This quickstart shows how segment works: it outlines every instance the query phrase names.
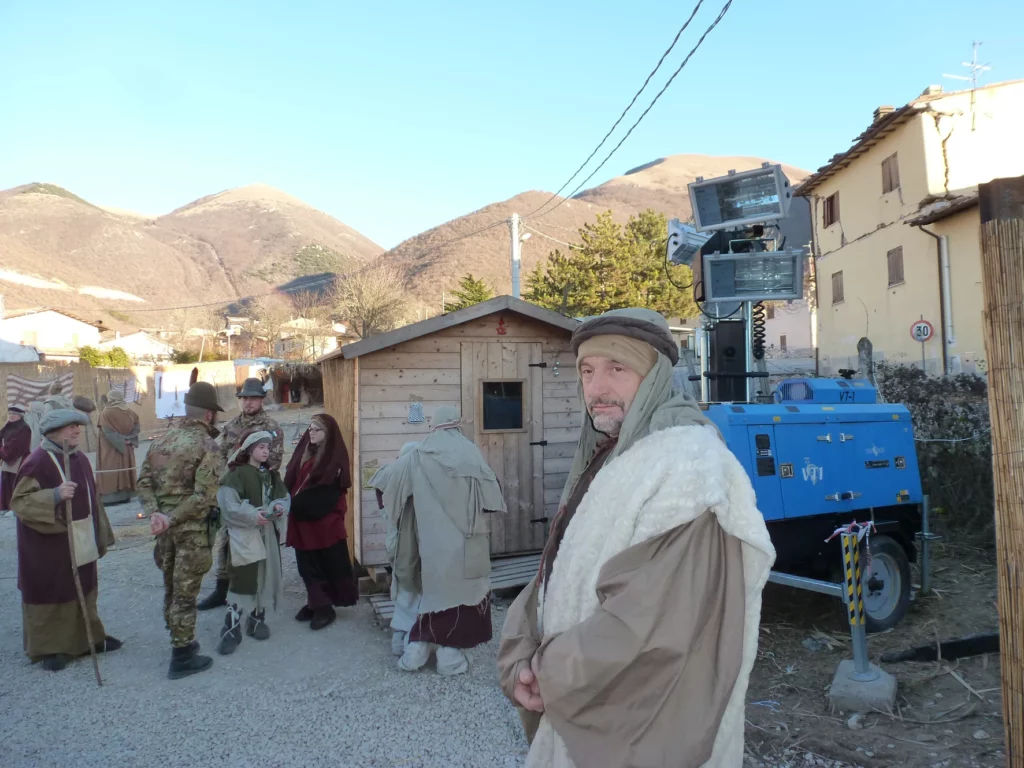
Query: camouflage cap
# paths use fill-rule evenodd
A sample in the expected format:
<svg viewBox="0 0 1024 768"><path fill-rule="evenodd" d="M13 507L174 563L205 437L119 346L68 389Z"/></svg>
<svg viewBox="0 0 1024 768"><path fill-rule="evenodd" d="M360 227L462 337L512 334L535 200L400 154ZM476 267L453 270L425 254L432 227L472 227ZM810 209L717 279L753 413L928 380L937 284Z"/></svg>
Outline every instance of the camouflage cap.
<svg viewBox="0 0 1024 768"><path fill-rule="evenodd" d="M210 411L223 412L224 410L219 404L215 387L211 383L199 381L193 384L185 395L184 400L185 404Z"/></svg>

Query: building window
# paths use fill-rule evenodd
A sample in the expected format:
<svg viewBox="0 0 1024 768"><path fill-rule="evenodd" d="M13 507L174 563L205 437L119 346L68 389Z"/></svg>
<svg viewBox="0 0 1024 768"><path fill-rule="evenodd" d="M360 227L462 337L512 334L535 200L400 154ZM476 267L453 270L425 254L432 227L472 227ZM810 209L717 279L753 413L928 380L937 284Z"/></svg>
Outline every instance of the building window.
<svg viewBox="0 0 1024 768"><path fill-rule="evenodd" d="M904 270L903 251L902 246L887 251L888 285L893 286L904 283Z"/></svg>
<svg viewBox="0 0 1024 768"><path fill-rule="evenodd" d="M482 386L482 432L506 431L516 431L524 429L524 381L483 381Z"/></svg>
<svg viewBox="0 0 1024 768"><path fill-rule="evenodd" d="M766 319L771 320L775 318L775 306L770 304L766 309Z"/></svg>
<svg viewBox="0 0 1024 768"><path fill-rule="evenodd" d="M783 352L787 351L787 335L780 335L780 350Z"/></svg>
<svg viewBox="0 0 1024 768"><path fill-rule="evenodd" d="M827 197L824 201L824 226L826 228L839 221L840 217L839 202L839 191Z"/></svg>
<svg viewBox="0 0 1024 768"><path fill-rule="evenodd" d="M832 303L835 305L844 302L844 292L843 271L832 273Z"/></svg>
<svg viewBox="0 0 1024 768"><path fill-rule="evenodd" d="M882 188L883 194L894 191L900 187L899 171L897 154L895 153L883 160L881 165L882 173Z"/></svg>

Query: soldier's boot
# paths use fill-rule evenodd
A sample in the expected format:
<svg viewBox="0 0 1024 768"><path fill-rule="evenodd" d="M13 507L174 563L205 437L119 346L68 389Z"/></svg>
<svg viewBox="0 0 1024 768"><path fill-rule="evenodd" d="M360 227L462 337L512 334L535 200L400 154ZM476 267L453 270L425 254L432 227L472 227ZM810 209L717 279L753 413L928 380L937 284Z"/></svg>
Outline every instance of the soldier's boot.
<svg viewBox="0 0 1024 768"><path fill-rule="evenodd" d="M238 647L242 641L241 618L241 614L236 605L232 604L229 608L225 618L224 626L222 627L220 640L217 650L221 655L228 655L234 652Z"/></svg>
<svg viewBox="0 0 1024 768"><path fill-rule="evenodd" d="M168 678L172 680L183 678L208 669L212 664L213 658L196 654L196 644L192 644L182 648L173 648L168 674Z"/></svg>
<svg viewBox="0 0 1024 768"><path fill-rule="evenodd" d="M216 582L215 590L205 598L197 603L197 609L201 611L209 610L227 605L227 598L229 583L229 579L222 579L218 578Z"/></svg>
<svg viewBox="0 0 1024 768"><path fill-rule="evenodd" d="M251 637L257 640L268 640L271 634L269 627L265 622L265 608L257 613L254 609L247 617L246 626L246 634Z"/></svg>

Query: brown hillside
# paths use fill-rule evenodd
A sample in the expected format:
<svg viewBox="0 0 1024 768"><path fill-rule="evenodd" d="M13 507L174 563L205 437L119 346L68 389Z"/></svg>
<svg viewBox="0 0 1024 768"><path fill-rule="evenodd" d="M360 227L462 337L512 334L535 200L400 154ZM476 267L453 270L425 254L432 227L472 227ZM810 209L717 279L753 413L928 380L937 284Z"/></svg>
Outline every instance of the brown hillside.
<svg viewBox="0 0 1024 768"><path fill-rule="evenodd" d="M120 329L131 326L97 309L101 307L120 307L131 313L130 309L181 303L233 295L232 287L204 245L184 236L175 236L145 223L113 215L71 195L53 192L57 187L31 187L0 192L0 286L7 308L46 306L69 308Z"/></svg>
<svg viewBox="0 0 1024 768"><path fill-rule="evenodd" d="M168 320L167 313L137 312L133 310L234 299L248 294L264 292L299 275L347 268L381 252L381 248L342 223L277 190L263 186L246 187L203 198L156 219L131 213L102 209L53 184L32 184L0 192L0 292L9 308L48 306L70 308L121 330L141 325L157 325ZM115 308L115 315L101 310Z"/></svg>
<svg viewBox="0 0 1024 768"><path fill-rule="evenodd" d="M157 225L208 244L240 295L267 290L300 275L332 271L344 271L383 252L382 248L358 232L324 213L276 189L263 185L251 185L202 198L157 219ZM337 254L338 258L325 251L305 251L305 258L295 258L309 246L320 246Z"/></svg>
<svg viewBox="0 0 1024 768"><path fill-rule="evenodd" d="M764 159L749 157L715 157L699 155L677 155L659 159L582 193L554 208L554 201L537 217L526 216L552 198L550 193L530 191L450 221L405 241L388 253L385 259L405 271L409 291L428 308L439 308L442 290L451 292L467 272L484 279L499 293L507 293L511 289L509 231L506 224L448 245L442 244L518 213L525 218L522 231L532 236L522 247L524 291L527 275L555 248L565 248L555 241L578 242L577 231L582 225L593 220L599 212L611 210L615 219L623 223L629 216L651 207L671 218L689 218L690 206L686 185L700 176L708 178L725 175L730 169L745 170L759 167ZM793 184L810 173L784 164L784 170Z"/></svg>

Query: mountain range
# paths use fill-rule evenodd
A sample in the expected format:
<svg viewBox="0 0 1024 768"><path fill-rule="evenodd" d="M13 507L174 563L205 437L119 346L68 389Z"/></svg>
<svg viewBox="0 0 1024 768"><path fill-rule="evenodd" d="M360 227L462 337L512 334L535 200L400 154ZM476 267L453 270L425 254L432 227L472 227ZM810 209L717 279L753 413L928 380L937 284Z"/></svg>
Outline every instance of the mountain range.
<svg viewBox="0 0 1024 768"><path fill-rule="evenodd" d="M546 192L529 191L489 205L410 238L388 252L353 228L277 189L257 184L203 197L162 216L152 217L100 207L54 184L33 183L0 192L0 291L8 308L50 307L64 309L119 330L158 325L168 319L167 308L243 297L271 291L285 284L301 284L303 276L350 271L376 259L401 269L410 298L423 307L440 307L442 292L454 290L460 277L469 272L486 280L499 294L510 290L508 219L513 212L522 215L522 234L531 234L522 249L524 279L553 249L578 240L577 229L608 209L619 222L647 208L684 219L691 215L686 185L700 175L708 178L760 166L762 158L677 155L653 161L566 200ZM809 172L783 165L792 184L806 177ZM492 225L486 232L463 237Z"/></svg>

